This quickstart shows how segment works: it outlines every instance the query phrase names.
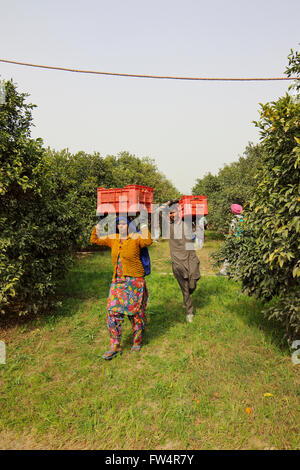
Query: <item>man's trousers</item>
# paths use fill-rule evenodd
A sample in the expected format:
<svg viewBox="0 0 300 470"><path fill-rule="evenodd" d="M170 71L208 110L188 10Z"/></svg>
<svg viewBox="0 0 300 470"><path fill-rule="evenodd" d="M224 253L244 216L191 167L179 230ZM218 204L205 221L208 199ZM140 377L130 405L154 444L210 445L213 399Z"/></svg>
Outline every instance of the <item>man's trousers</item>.
<svg viewBox="0 0 300 470"><path fill-rule="evenodd" d="M186 309L186 314L189 315L193 315L194 313L194 309L190 295L193 293L196 288L197 283L197 279L195 279L191 277L184 277L183 271L179 268L181 267L172 263L172 267L173 273L180 287L182 292L184 305Z"/></svg>

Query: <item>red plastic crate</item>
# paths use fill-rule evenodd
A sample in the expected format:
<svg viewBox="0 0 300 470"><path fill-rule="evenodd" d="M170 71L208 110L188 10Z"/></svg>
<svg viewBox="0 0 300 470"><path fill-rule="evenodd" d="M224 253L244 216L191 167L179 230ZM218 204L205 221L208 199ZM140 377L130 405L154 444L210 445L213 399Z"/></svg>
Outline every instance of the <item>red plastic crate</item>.
<svg viewBox="0 0 300 470"><path fill-rule="evenodd" d="M100 187L97 190L97 213L101 214L108 213L130 213L134 214L140 211L143 205L147 210L151 214L154 188L138 185L128 185L123 188L112 188L108 189Z"/></svg>
<svg viewBox="0 0 300 470"><path fill-rule="evenodd" d="M200 196L196 195L194 196L182 196L182 197L179 202L181 206L182 210L182 216L189 215L208 215L207 200L206 196Z"/></svg>

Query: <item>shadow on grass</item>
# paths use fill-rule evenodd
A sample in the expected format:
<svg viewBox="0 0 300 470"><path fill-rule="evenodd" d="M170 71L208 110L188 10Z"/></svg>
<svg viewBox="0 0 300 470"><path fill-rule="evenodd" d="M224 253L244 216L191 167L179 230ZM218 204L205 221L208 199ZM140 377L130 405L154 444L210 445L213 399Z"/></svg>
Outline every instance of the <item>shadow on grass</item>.
<svg viewBox="0 0 300 470"><path fill-rule="evenodd" d="M53 305L45 310L40 310L37 314L33 313L18 316L16 313L8 313L4 316L0 317L0 328L7 329L17 326L21 326L25 327L29 330L36 328L37 326L50 325L54 326L61 318L74 316L82 309L82 301L96 301L107 297L112 277L112 271L97 271L93 272L87 271L72 271L67 274L65 278L58 282L56 292L54 297L52 297Z"/></svg>
<svg viewBox="0 0 300 470"><path fill-rule="evenodd" d="M208 240L216 240L221 241L225 240L225 235L224 233L208 230L206 230L205 233L205 239Z"/></svg>
<svg viewBox="0 0 300 470"><path fill-rule="evenodd" d="M183 299L181 290L176 280L173 276L163 278L163 282L157 287L157 283L162 278L155 272L148 286L150 295L150 303L147 309L148 326L144 338L144 345L150 344L155 340L163 336L172 328L177 324L188 325L186 321L186 312L183 303ZM195 309L207 307L210 303L212 296L220 296L224 290L224 283L214 283L211 279L203 278L203 283L199 282L196 290L192 295L192 301ZM132 334L123 338L123 344L125 347L129 346L132 340ZM162 291L154 292L158 289ZM160 298L160 292L163 294ZM155 285L151 286L152 282Z"/></svg>
<svg viewBox="0 0 300 470"><path fill-rule="evenodd" d="M192 294L192 298L193 304L196 309L200 309L204 308L211 303L211 297L217 298L221 298L224 294L225 289L226 291L226 287L223 279L212 276L210 277L202 277L198 282L196 291Z"/></svg>
<svg viewBox="0 0 300 470"><path fill-rule="evenodd" d="M186 317L182 307L181 309L179 305L174 304L174 307L168 312L165 311L165 304L158 304L153 308L152 308L148 315L149 323L146 332L144 344L150 344L154 340L164 335L171 328L177 323L181 324L186 323Z"/></svg>
<svg viewBox="0 0 300 470"><path fill-rule="evenodd" d="M271 343L275 345L281 350L288 350L288 345L286 340L284 327L280 323L273 320L268 320L263 312L273 305L276 300L266 303L242 293L240 284L234 281L221 277L205 278L201 289L201 279L198 285L198 287L194 295L194 299L193 303L196 308L204 308L209 305L212 297L215 297L219 304L221 309L224 309L238 316L244 323L252 328L258 329L264 332L266 339Z"/></svg>
<svg viewBox="0 0 300 470"><path fill-rule="evenodd" d="M99 297L99 290L106 290L108 292L112 277L112 271L97 271L93 272L87 271L74 271L71 276L69 276L59 283L57 289L57 295L63 298L70 297L74 298L87 299L93 297Z"/></svg>
<svg viewBox="0 0 300 470"><path fill-rule="evenodd" d="M62 318L75 316L82 311L82 303L90 301L95 302L106 301L108 295L112 277L112 272L108 271L97 271L93 272L87 271L77 271L71 273L71 276L67 276L59 285L57 291L57 300L59 301L59 305L49 314L43 315L39 320L41 324L55 324Z"/></svg>
<svg viewBox="0 0 300 470"><path fill-rule="evenodd" d="M253 297L249 297L244 294L240 294L239 298L235 301L228 302L227 305L230 311L234 313L245 322L245 324L252 328L256 328L264 332L266 340L282 351L289 351L289 348L287 340L285 336L285 330L282 324L274 320L268 320L264 313L274 302L264 303Z"/></svg>

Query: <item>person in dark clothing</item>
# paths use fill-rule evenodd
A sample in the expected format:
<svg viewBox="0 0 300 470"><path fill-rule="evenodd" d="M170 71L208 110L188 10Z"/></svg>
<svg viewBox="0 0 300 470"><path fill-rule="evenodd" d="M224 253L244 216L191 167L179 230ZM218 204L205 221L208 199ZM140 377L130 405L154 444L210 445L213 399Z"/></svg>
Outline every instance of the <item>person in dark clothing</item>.
<svg viewBox="0 0 300 470"><path fill-rule="evenodd" d="M173 273L182 291L184 305L186 309L186 318L188 322L192 322L194 315L194 309L191 298L191 294L196 290L197 282L200 278L200 263L195 250L194 241L195 237L192 231L192 224L182 220L181 213L181 209L177 199L168 202L159 208L166 217L168 210L169 212L170 222L169 241L170 253Z"/></svg>

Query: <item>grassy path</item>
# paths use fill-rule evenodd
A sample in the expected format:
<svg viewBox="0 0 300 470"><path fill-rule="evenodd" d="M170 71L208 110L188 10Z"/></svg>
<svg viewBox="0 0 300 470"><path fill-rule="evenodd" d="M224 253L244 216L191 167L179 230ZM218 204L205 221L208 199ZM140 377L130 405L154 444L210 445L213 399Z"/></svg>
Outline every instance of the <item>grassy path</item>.
<svg viewBox="0 0 300 470"><path fill-rule="evenodd" d="M214 272L209 261L209 254L217 245L218 241L208 240L204 249L200 251L202 277L193 296L196 313L194 324L186 324L180 289L171 273L167 241L151 247L153 272L147 280L150 296L148 311L148 326L143 350L139 353L130 353L131 333L129 322L124 323L123 343L124 351L123 356L107 363L101 359L101 355L108 345L105 317L106 302L112 271L109 251L82 255L60 287L61 306L57 312L31 322L8 327L2 324L0 338L7 344L7 362L0 367L0 449L211 449L300 449L299 429L300 415L300 366L292 364L290 351L280 349L274 329L262 320L260 303L241 294L237 284L226 279L213 276Z"/></svg>

